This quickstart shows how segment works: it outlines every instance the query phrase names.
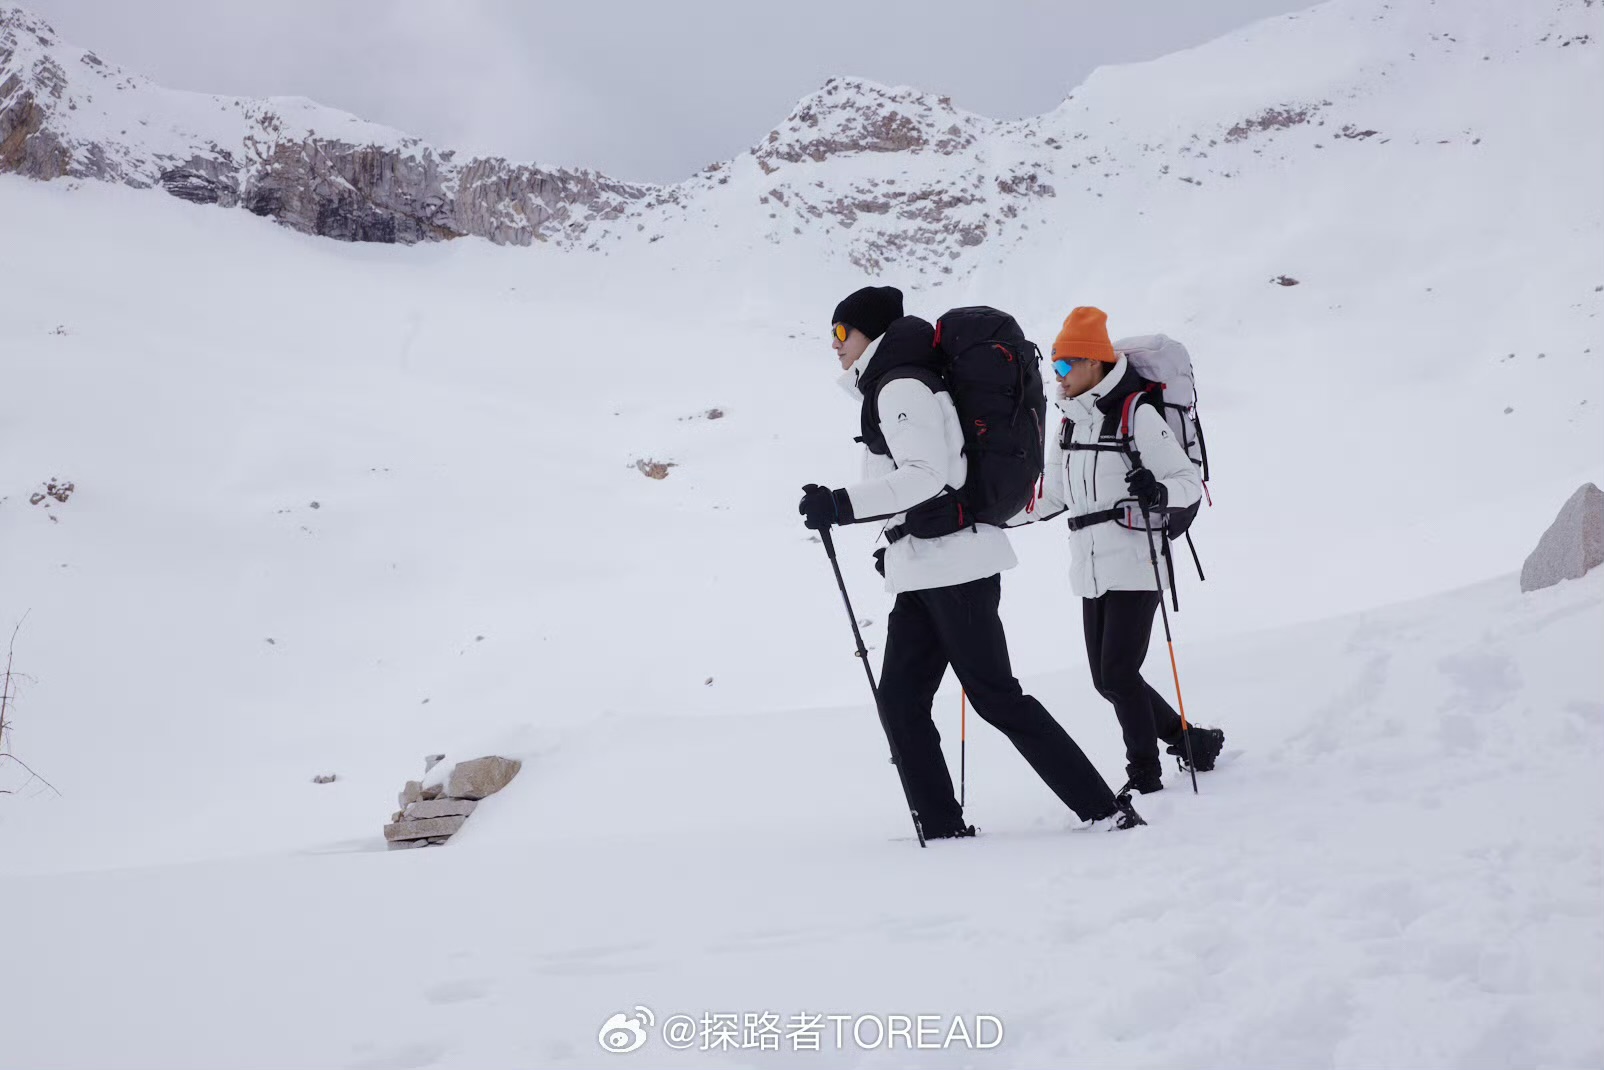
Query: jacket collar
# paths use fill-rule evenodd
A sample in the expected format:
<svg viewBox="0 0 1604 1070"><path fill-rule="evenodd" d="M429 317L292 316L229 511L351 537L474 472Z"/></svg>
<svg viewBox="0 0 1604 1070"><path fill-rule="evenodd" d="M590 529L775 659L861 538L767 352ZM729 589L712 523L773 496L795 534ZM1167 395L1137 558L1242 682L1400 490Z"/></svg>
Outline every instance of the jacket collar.
<svg viewBox="0 0 1604 1070"><path fill-rule="evenodd" d="M886 336L883 335L872 343L852 366L838 376L836 381L839 388L855 402L861 404L864 398L864 389L866 374Z"/></svg>
<svg viewBox="0 0 1604 1070"><path fill-rule="evenodd" d="M1126 357L1122 354L1109 372L1098 384L1084 393L1072 398L1058 398L1056 402L1061 411L1073 421L1078 422L1099 418L1104 415L1137 387L1139 377L1130 366Z"/></svg>
<svg viewBox="0 0 1604 1070"><path fill-rule="evenodd" d="M857 404L861 404L863 397L859 384L861 370L864 365L864 360L860 358L853 367L842 373L836 379L838 387Z"/></svg>
<svg viewBox="0 0 1604 1070"><path fill-rule="evenodd" d="M855 366L862 369L858 376L857 386L863 393L872 393L879 382L893 369L906 365L935 366L937 357L934 348L934 327L918 317L907 316L894 321L883 335Z"/></svg>

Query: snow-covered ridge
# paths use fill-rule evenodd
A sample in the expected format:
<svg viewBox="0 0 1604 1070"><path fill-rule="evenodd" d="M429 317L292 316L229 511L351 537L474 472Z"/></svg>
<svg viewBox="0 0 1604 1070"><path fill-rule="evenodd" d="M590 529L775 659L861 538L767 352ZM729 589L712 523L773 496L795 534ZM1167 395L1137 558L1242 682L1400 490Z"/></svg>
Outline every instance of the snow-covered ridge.
<svg viewBox="0 0 1604 1070"><path fill-rule="evenodd" d="M1287 163L1321 164L1333 154L1365 154L1378 165L1413 166L1405 154L1424 145L1477 144L1472 101L1540 49L1563 65L1597 54L1602 10L1594 0L1541 0L1537 3L1334 0L1301 13L1267 20L1199 47L1146 63L1099 69L1055 110L1030 120L998 121L961 111L948 98L856 78L831 78L747 152L669 187L627 183L596 173L482 157L458 163L452 151L301 98L245 99L168 90L59 40L47 24L21 7L0 7L0 170L45 179L71 176L157 188L196 203L240 206L306 232L348 240L410 243L471 235L510 245L550 240L591 249L720 232L732 255L810 237L861 272L964 273L1006 255L1031 232L1062 233L1108 194L1161 206L1202 185L1281 174Z"/></svg>
<svg viewBox="0 0 1604 1070"><path fill-rule="evenodd" d="M0 170L45 180L70 177L157 188L194 203L240 206L303 231L348 240L410 243L476 234L507 245L576 237L594 220L611 218L654 192L654 187L617 181L586 170L550 169L493 158L457 162L451 150L437 150L422 140L303 98L241 98L168 90L59 39L49 24L20 7L0 7Z"/></svg>
<svg viewBox="0 0 1604 1070"><path fill-rule="evenodd" d="M1110 202L1138 204L1146 213L1207 210L1196 194L1204 185L1249 187L1300 181L1296 174L1340 164L1405 173L1438 165L1429 157L1435 146L1474 146L1503 113L1495 85L1519 86L1530 63L1568 72L1596 57L1604 11L1594 0L1545 0L1524 6L1477 0L1449 5L1423 0L1334 0L1303 12L1269 19L1193 49L1148 62L1099 69L1047 115L1002 122L962 112L949 99L853 78L834 79L806 98L750 152L680 185L664 198L669 209L642 217L649 225L672 224L678 207L692 221L741 221L757 240L783 246L810 234L865 274L967 275L1042 240L1077 241L1089 216L1106 216Z"/></svg>

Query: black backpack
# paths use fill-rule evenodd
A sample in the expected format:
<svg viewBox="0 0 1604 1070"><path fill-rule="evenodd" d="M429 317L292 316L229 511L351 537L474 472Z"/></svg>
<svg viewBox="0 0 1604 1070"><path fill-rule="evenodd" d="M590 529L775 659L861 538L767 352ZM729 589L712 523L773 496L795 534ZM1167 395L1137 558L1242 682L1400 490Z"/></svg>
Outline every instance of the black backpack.
<svg viewBox="0 0 1604 1070"><path fill-rule="evenodd" d="M1046 398L1039 364L1040 352L1010 315L985 305L950 310L936 322L928 361L897 363L866 394L862 439L871 451L883 455L889 452L878 429L877 398L885 383L897 378L917 378L933 391L947 391L952 397L962 428L967 469L966 483L907 511L905 522L885 532L892 543L906 536L936 538L982 523L1000 526L1018 515L1034 501L1043 471Z"/></svg>

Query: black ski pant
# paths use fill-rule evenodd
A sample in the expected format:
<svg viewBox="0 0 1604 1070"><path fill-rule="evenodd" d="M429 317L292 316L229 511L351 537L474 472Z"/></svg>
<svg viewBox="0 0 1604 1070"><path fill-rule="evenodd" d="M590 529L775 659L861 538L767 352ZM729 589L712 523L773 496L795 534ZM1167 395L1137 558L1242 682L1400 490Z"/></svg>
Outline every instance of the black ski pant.
<svg viewBox="0 0 1604 1070"><path fill-rule="evenodd" d="M964 824L932 716L933 698L950 663L978 716L1003 732L1056 795L1084 821L1105 817L1116 810L1113 792L1080 748L1034 697L1024 694L1012 670L999 612L1000 578L999 574L962 584L898 594L889 618L880 689L881 706L899 752L907 788L927 836L950 834Z"/></svg>
<svg viewBox="0 0 1604 1070"><path fill-rule="evenodd" d="M1163 594L1157 591L1120 591L1110 591L1097 598L1083 599L1083 623L1089 666L1094 687L1113 704L1121 727L1127 754L1127 774L1134 777L1144 774L1157 775L1161 769L1158 741L1179 742L1182 732L1181 718L1166 700L1145 681L1140 673L1148 652L1153 621Z"/></svg>

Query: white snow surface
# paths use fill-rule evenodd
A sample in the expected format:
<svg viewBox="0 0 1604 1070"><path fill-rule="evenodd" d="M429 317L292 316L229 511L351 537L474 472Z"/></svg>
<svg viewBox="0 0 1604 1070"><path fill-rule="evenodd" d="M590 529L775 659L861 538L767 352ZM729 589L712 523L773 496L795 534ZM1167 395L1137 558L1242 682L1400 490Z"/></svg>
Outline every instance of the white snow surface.
<svg viewBox="0 0 1604 1070"><path fill-rule="evenodd" d="M1604 1064L1604 788L1604 575L1521 596L1519 564L1577 484L1604 481L1604 76L1600 5L1338 1L1148 65L1100 71L1039 129L1096 129L1120 161L1274 106L1319 106L1312 120L1208 148L1196 186L1133 164L1037 201L1029 230L977 246L965 273L864 277L825 229L780 233L755 194L774 182L747 155L685 203L683 223L587 252L464 241L407 248L339 244L125 186L0 178L0 618L24 677L5 744L58 790L0 759L0 1067L121 1067L882 1066L1596 1067ZM795 516L800 484L852 480L856 412L837 390L825 331L836 299L865 280L905 285L912 312L982 301L1010 308L1044 346L1073 304L1104 306L1116 335L1168 332L1192 349L1215 477L1195 534L1209 580L1182 571L1175 646L1189 714L1229 733L1220 769L1137 801L1150 826L1129 834L1084 833L997 734L969 718L967 803L980 839L916 849L825 556ZM995 1050L679 1051L602 1052L602 1022L639 1004L657 1014L995 1014L1006 1026ZM1088 683L1061 527L1015 533L1022 566L1004 576L1004 613L1019 674L1117 785L1123 756L1113 713ZM444 848L385 853L379 829L426 753L521 757L525 769ZM939 185L947 157L867 153L784 167L840 189L886 165ZM868 644L882 645L886 610L863 527L836 539ZM935 703L956 770L959 694L949 682ZM1392 66L1405 29L1435 48ZM1168 693L1171 664L1156 641L1148 677ZM50 479L75 484L68 501L28 501ZM1363 84L1365 120L1331 86ZM643 478L641 460L674 463L665 480Z"/></svg>

